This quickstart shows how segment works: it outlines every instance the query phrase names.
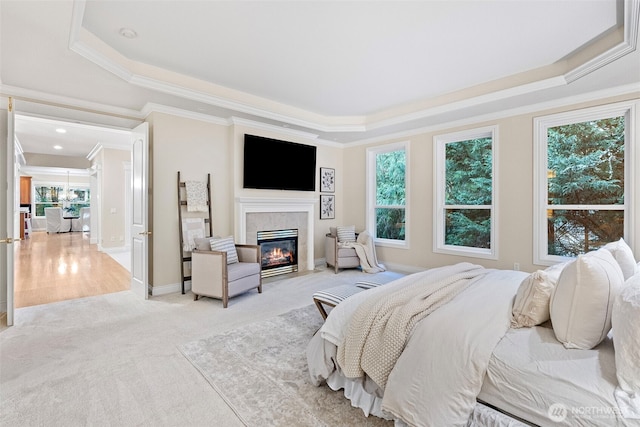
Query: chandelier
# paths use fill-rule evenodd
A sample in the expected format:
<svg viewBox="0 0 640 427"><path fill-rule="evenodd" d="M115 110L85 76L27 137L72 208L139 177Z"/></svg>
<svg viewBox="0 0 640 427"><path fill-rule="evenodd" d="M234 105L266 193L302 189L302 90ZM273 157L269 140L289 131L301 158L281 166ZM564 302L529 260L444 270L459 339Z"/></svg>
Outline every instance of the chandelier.
<svg viewBox="0 0 640 427"><path fill-rule="evenodd" d="M69 202L76 199L77 198L77 194L71 191L70 186L70 173L71 172L67 171L67 186L62 198L59 198L60 201L65 202Z"/></svg>

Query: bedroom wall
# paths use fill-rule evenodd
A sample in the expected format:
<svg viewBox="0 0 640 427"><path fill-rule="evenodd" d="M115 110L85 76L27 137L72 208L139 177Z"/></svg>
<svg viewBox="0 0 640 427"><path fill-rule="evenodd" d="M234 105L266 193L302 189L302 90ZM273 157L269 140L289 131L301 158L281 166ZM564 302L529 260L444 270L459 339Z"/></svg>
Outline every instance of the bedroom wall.
<svg viewBox="0 0 640 427"><path fill-rule="evenodd" d="M324 258L324 237L331 227L339 224L344 212L343 194L340 190L333 193L336 197L336 212L335 219L319 220L319 168L324 167L336 169L336 183L343 183L343 171L342 146L325 141L319 143L313 139L307 137L303 134L297 135L293 133L254 128L244 125L234 125L231 130L234 147L234 169L233 184L234 198L231 202L234 209L235 207L235 199L241 197L270 198L295 198L306 199L311 198L315 200L314 235L314 259ZM243 165L242 167L244 133L310 145L315 145L317 149L316 154L316 191L311 192L301 191L259 190L242 188ZM231 214L233 222L235 222L235 208Z"/></svg>
<svg viewBox="0 0 640 427"><path fill-rule="evenodd" d="M580 103L566 107L543 110L490 121L481 121L468 125L428 130L408 137L383 140L371 144L350 146L344 150L344 164L350 166L342 170L345 176L341 183L348 182L348 186L342 185L343 198L345 205L343 223L356 225L356 229L363 229L365 222L365 163L367 147L386 144L399 141L410 141L409 179L411 184L409 199L411 228L408 236L410 249L401 249L378 246L377 253L379 258L391 265L402 266L431 267L465 261L476 263L492 268L513 268L514 262L520 263L520 268L525 271L534 271L541 266L533 265L533 117L626 100L639 99L639 92L593 102ZM499 184L499 221L498 225L499 259L494 261L433 253L433 137L436 135L495 124L499 126L498 170ZM637 229L634 235L636 258L640 258L640 233ZM635 199L636 212L640 212L640 203ZM640 162L636 161L637 167L640 168ZM640 142L640 134L635 140Z"/></svg>
<svg viewBox="0 0 640 427"><path fill-rule="evenodd" d="M153 198L151 202L153 229L150 279L155 293L162 292L180 283L179 247L177 201L177 172L181 170L182 180L206 180L206 173L211 173L214 234L223 236L235 234L235 201L236 197L287 198L308 198L319 199L319 192L303 192L256 190L246 190L242 188L242 150L244 133L248 133L318 146L317 155L317 167L335 167L338 182L342 181L342 147L330 143L318 144L309 138L294 135L290 132L251 127L247 124L229 124L225 121L211 122L159 113L152 113L147 119L150 125ZM324 235L330 226L337 224L345 209L341 192L336 191L336 220L319 220L316 208L314 250L316 259L324 257Z"/></svg>
<svg viewBox="0 0 640 427"><path fill-rule="evenodd" d="M228 185L230 170L228 163L229 153L227 127L219 124L169 115L162 113L152 113L148 119L150 124L151 158L153 198L150 202L152 213L152 260L150 280L154 288L181 283L177 196L177 172L181 171L181 180L206 181L207 173L211 174L213 221L214 234L225 235L230 233L228 203L231 198Z"/></svg>

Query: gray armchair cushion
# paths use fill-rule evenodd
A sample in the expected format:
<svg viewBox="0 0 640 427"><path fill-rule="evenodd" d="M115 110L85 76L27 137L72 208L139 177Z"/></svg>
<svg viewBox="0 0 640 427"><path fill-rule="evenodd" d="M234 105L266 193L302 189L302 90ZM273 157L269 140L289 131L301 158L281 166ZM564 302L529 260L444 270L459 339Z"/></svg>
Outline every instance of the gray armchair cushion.
<svg viewBox="0 0 640 427"><path fill-rule="evenodd" d="M250 276L256 274L260 274L260 264L256 263L251 263L239 262L237 263L229 264L227 267L228 278L229 282L233 282L242 278Z"/></svg>

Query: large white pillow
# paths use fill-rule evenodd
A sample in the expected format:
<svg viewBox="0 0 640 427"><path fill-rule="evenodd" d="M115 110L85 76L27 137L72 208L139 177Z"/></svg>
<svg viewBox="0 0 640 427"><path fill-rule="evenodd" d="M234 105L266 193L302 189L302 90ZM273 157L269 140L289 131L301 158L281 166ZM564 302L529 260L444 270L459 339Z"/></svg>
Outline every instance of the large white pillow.
<svg viewBox="0 0 640 427"><path fill-rule="evenodd" d="M619 384L616 390L615 395L618 404L625 417L634 418L640 417L640 271L626 281L623 289L615 301L612 314L613 341L615 350L616 374ZM634 417L633 413L639 415Z"/></svg>
<svg viewBox="0 0 640 427"><path fill-rule="evenodd" d="M622 238L618 241L609 243L604 246L604 248L610 251L620 266L624 276L625 280L633 276L637 271L637 266L633 252L626 242Z"/></svg>
<svg viewBox="0 0 640 427"><path fill-rule="evenodd" d="M530 327L538 325L548 321L550 317L549 310L549 303L552 291L555 286L555 282L550 281L546 272L539 269L525 278L521 283L518 289L513 305L511 327L513 328Z"/></svg>
<svg viewBox="0 0 640 427"><path fill-rule="evenodd" d="M614 301L624 285L624 277L619 265L609 250L601 249L583 255L579 255L576 260L571 262L563 269L550 301L550 316L556 337L567 348L591 349L600 343L604 339L611 328L611 314Z"/></svg>

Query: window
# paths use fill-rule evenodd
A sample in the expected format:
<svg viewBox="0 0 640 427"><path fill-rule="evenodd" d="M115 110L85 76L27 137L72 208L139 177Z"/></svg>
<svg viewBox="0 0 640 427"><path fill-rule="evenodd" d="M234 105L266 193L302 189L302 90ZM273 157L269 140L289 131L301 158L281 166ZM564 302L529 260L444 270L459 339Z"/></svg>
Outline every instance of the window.
<svg viewBox="0 0 640 427"><path fill-rule="evenodd" d="M630 235L631 220L630 189L630 180L632 165L629 154L633 104L626 103L569 112L535 119L534 124L536 150L535 163L535 192L534 255L536 264L552 264L598 248L607 243Z"/></svg>
<svg viewBox="0 0 640 427"><path fill-rule="evenodd" d="M497 259L496 226L497 219L496 168L496 151L497 127L489 127L443 135L434 137L435 177L434 181L436 200L434 204L434 251L448 254Z"/></svg>
<svg viewBox="0 0 640 427"><path fill-rule="evenodd" d="M74 216L78 216L80 208L90 206L90 191L88 187L76 184L69 187L69 192L66 191L67 185L58 183L46 182L41 183L35 183L34 211L36 217L44 217L44 209L47 207L63 207L65 215Z"/></svg>
<svg viewBox="0 0 640 427"><path fill-rule="evenodd" d="M407 241L408 208L407 204L408 182L407 157L408 144L404 142L367 149L368 162L367 167L367 195L367 230L374 236L377 244L406 247Z"/></svg>

